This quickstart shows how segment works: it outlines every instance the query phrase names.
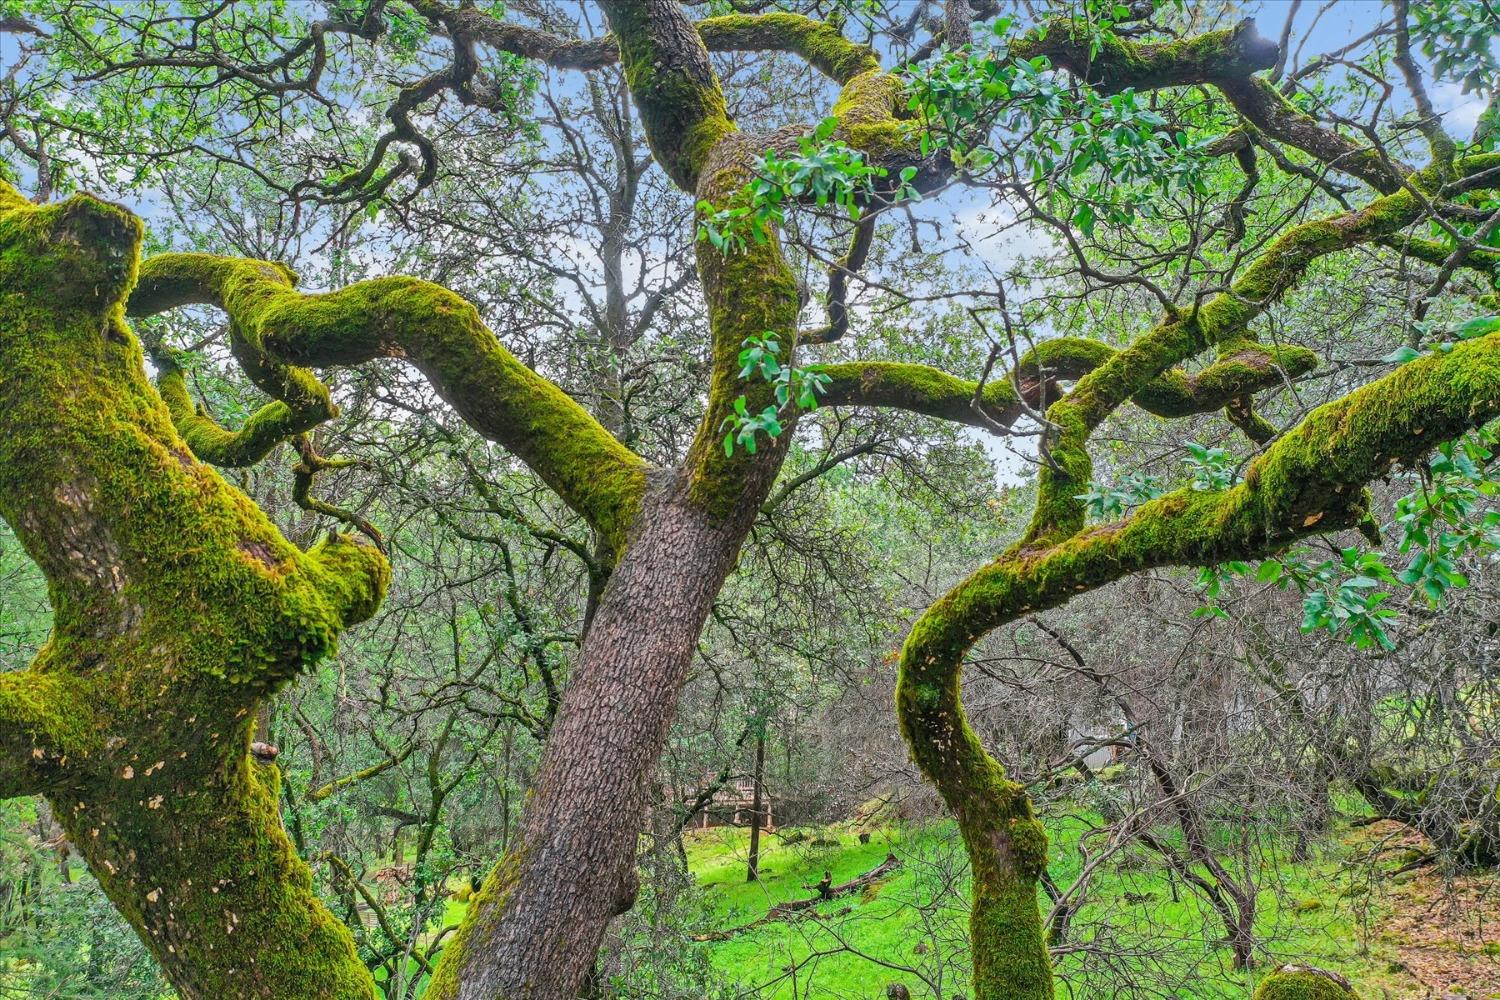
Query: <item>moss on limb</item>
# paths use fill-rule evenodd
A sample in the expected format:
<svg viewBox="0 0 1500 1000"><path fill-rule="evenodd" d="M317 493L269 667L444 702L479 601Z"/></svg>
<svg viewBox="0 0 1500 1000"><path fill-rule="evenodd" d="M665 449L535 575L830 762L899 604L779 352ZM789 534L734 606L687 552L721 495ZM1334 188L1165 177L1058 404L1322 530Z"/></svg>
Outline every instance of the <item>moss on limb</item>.
<svg viewBox="0 0 1500 1000"><path fill-rule="evenodd" d="M1361 209L1295 226L1270 244L1233 283L1229 290L1211 299L1194 313L1173 310L1157 326L1080 378L1071 392L1048 408L1047 417L1055 429L1048 444L1052 462L1040 470L1037 506L1022 545L1062 540L1081 529L1085 519L1084 503L1077 498L1093 475L1086 444L1094 430L1127 400L1144 391L1148 400L1160 375L1211 346L1219 350L1216 362L1197 376L1191 394L1214 400L1216 409L1244 395L1244 386L1281 368L1304 367L1310 360L1300 349L1268 348L1256 343L1248 326L1300 279L1314 259L1395 233L1420 217L1424 206L1408 191L1377 199Z"/></svg>
<svg viewBox="0 0 1500 1000"><path fill-rule="evenodd" d="M1012 45L1011 54L1020 57L1041 55L1106 92L1202 84L1213 84L1245 119L1270 138L1293 145L1331 167L1361 178L1383 193L1397 192L1410 168L1390 163L1377 151L1323 125L1287 101L1273 84L1252 74L1275 65L1279 46L1260 36L1250 18L1234 27L1168 42L1142 42L1107 34L1101 35L1083 20L1059 19Z"/></svg>
<svg viewBox="0 0 1500 1000"><path fill-rule="evenodd" d="M822 371L831 378L821 399L825 405L853 405L896 408L983 428L1009 427L1026 412L1021 403L1033 408L1048 405L1058 397L1058 383L1079 379L1114 357L1119 351L1105 344L1080 338L1059 338L1041 343L1022 357L1015 370L988 381L975 406L979 385L922 364L887 362L854 362L825 365ZM1147 412L1164 417L1178 417L1216 410L1247 394L1279 385L1314 370L1318 361L1313 351L1297 347L1266 347L1248 343L1199 373L1174 369L1157 376L1135 393L1131 400Z"/></svg>
<svg viewBox="0 0 1500 1000"><path fill-rule="evenodd" d="M389 567L378 551L337 537L306 553L289 544L251 501L193 456L146 376L141 346L123 320L123 302L135 280L141 225L128 211L83 195L47 208L31 206L0 187L0 512L47 578L54 614L53 634L29 669L0 681L0 749L10 756L0 770L5 794L41 791L116 907L131 923L182 996L368 1000L375 989L346 929L318 902L308 869L295 855L276 814L276 771L252 766L247 752L255 709L270 693L332 651L342 630L372 613L384 593Z"/></svg>
<svg viewBox="0 0 1500 1000"><path fill-rule="evenodd" d="M617 39L627 83L643 123L654 156L674 181L687 192L696 190L700 174L714 145L736 130L729 119L722 91L709 62L707 50L692 23L674 0L603 0L604 12Z"/></svg>
<svg viewBox="0 0 1500 1000"><path fill-rule="evenodd" d="M834 24L787 11L760 14L733 14L704 18L693 25L709 52L757 51L780 51L795 54L840 84L876 63L871 48L845 39ZM413 0L412 6L433 19L497 49L564 69L595 70L618 63L622 54L616 37L610 36L588 39L571 39L503 20L474 6L446 6L430 0Z"/></svg>
<svg viewBox="0 0 1500 1000"><path fill-rule="evenodd" d="M634 515L645 483L646 464L556 386L517 360L483 323L473 306L445 288L417 279L397 277L370 280L327 294L303 294L294 288L285 269L263 262L193 254L166 254L143 262L140 286L130 299L130 312L143 315L191 302L218 304L228 313L245 348L242 364L303 372L297 365L357 364L377 357L404 357L420 368L441 395L476 429L515 453L619 550Z"/></svg>
<svg viewBox="0 0 1500 1000"><path fill-rule="evenodd" d="M193 402L182 371L173 363L158 376L157 387L177 429L196 457L219 467L247 467L258 462L279 444L316 427L338 413L325 389L320 400L305 407L296 407L278 399L258 409L236 430L226 429Z"/></svg>
<svg viewBox="0 0 1500 1000"><path fill-rule="evenodd" d="M963 581L929 609L913 627L902 652L897 688L897 715L915 760L958 818L975 861L973 925L976 962L989 962L977 945L991 933L1007 959L975 970L977 1000L1052 997L1050 981L1036 973L1036 956L1045 955L1035 897L1036 839L1023 795L984 750L964 716L960 688L963 656L980 636L1025 614L1062 604L1074 595L1147 568L1256 558L1308 534L1352 527L1366 516L1364 486L1399 462L1414 462L1438 442L1500 417L1500 333L1415 361L1333 403L1320 407L1251 464L1243 484L1222 493L1181 490L1146 504L1125 520L1100 526L1061 541L1013 549Z"/></svg>
<svg viewBox="0 0 1500 1000"><path fill-rule="evenodd" d="M696 23L696 27L708 51L783 51L795 54L838 83L846 84L857 75L879 67L879 62L870 47L847 40L835 25L794 13L772 12L763 14L736 14L706 18Z"/></svg>
<svg viewBox="0 0 1500 1000"><path fill-rule="evenodd" d="M771 387L757 377L740 379L738 354L746 337L772 335L783 347L782 363L792 363L800 304L797 282L783 255L778 237L771 232L764 241L725 256L705 242L698 242L698 267L708 307L712 347L708 405L686 459L693 499L721 515L748 514L763 502L790 441L791 419L781 437L765 443L751 456L742 447L727 456L722 449L723 423L734 411L734 401L744 394L752 412L774 403ZM748 164L754 162L757 146L751 138L738 135L718 148L705 174L700 196L711 204L726 204L748 177Z"/></svg>
<svg viewBox="0 0 1500 1000"><path fill-rule="evenodd" d="M94 749L97 723L88 705L79 701L76 691L63 678L29 670L0 674L0 799L43 793L66 778L66 758Z"/></svg>
<svg viewBox="0 0 1500 1000"><path fill-rule="evenodd" d="M1130 89L1143 90L1243 78L1274 65L1278 54L1277 43L1260 36L1252 19L1247 18L1232 28L1211 31L1168 42L1137 42L1121 38L1078 19L1062 18L1013 43L1009 51L1015 58L1047 57L1107 94Z"/></svg>

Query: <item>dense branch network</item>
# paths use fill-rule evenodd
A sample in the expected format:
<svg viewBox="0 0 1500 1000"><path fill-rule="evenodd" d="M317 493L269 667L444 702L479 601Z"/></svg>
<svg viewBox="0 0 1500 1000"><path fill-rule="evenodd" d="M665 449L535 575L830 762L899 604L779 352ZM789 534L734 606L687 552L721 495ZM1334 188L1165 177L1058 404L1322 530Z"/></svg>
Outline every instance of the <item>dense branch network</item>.
<svg viewBox="0 0 1500 1000"><path fill-rule="evenodd" d="M236 432L226 431L190 408L179 376L168 371L163 393L180 428L203 460L232 465L255 460L280 441L307 430L333 415L326 388L304 366L354 365L381 357L404 358L421 369L436 389L472 426L516 454L550 487L614 545L621 545L645 484L646 465L560 389L517 360L484 325L473 305L438 285L410 278L375 279L319 296L297 292L286 269L270 263L188 254L167 254L146 260L128 308L133 315L146 316L187 304L214 304L228 312L237 357L258 386L275 398Z"/></svg>
<svg viewBox="0 0 1500 1000"><path fill-rule="evenodd" d="M593 772L572 758L615 740L631 749L631 781L598 767L635 809L687 669L702 621L776 481L792 434L753 454L722 448L722 428L742 399L763 406L773 389L741 374L741 345L767 333L795 345L802 294L774 231L730 254L700 242L698 261L711 332L705 412L680 468L659 476L563 391L515 358L459 295L416 278L378 278L323 294L302 294L281 265L195 254L162 254L133 269L140 228L91 202L34 210L5 189L2 236L38 255L106 245L120 252L85 262L114 297L68 286L89 308L53 322L54 369L104 337L101 385L109 413L144 412L135 437L99 447L117 428L67 424L69 450L88 457L87 477L8 442L0 451L0 504L58 589L60 633L80 640L44 654L88 670L109 628L130 632L130 613L176 628L182 660L207 677L219 646L234 638L244 674L192 689L204 708L237 710L233 732L206 731L198 773L231 809L240 840L263 837L275 791L246 770L247 713L265 694L328 651L338 631L372 612L384 586L385 560L340 538L300 553L196 461L247 466L337 415L328 390L311 369L393 358L413 363L467 423L514 454L602 536L620 574L556 714L523 842L493 873L435 971L429 995L444 1000L514 983L563 949L579 986L607 920L630 902L635 830L589 820L569 798ZM1254 557L1304 537L1366 522L1366 484L1439 442L1500 415L1500 333L1416 361L1313 413L1279 437L1252 412L1252 397L1310 373L1318 359L1307 349L1260 344L1251 325L1324 255L1381 242L1440 267L1495 272L1495 254L1473 245L1460 258L1407 232L1416 222L1473 214L1465 196L1497 187L1497 157L1457 155L1424 123L1434 163L1419 171L1312 118L1257 72L1280 64L1285 54L1245 24L1171 43L1136 43L1063 19L1013 44L1011 57L1045 56L1102 93L1210 84L1243 119L1238 151L1280 142L1377 192L1364 206L1290 227L1206 302L1167 307L1153 327L1121 349L1071 336L1037 343L1000 376L972 382L923 365L870 361L826 366L828 404L895 408L1002 432L1043 411L1037 511L1023 539L937 601L914 626L901 655L897 713L914 758L956 815L973 864L972 946L977 997L1051 998L1051 973L1035 897L1047 844L1024 791L984 749L964 718L959 682L966 650L992 629L1140 569ZM928 186L953 178L954 164L928 150L900 79L829 23L788 13L691 20L674 0L606 1L610 37L569 41L436 0L411 0L410 7L453 44L453 62L401 88L366 164L316 188L321 198L372 198L410 174L418 192L436 176L436 153L411 116L444 91L467 103L506 111L475 59L476 44L575 70L621 64L655 160L708 213L730 207L769 152L789 149L812 128L746 134L731 120L710 51L790 51L840 85L832 136L882 168L914 167ZM1165 418L1225 410L1263 447L1240 486L1221 492L1180 489L1113 523L1088 527L1081 493L1091 479L1090 437L1128 401ZM127 295L130 315L149 316L184 304L214 304L230 317L230 347L248 378L273 400L233 431L196 408L172 357L161 356L159 395L145 389L137 344L112 310ZM3 790L44 791L80 745L116 769L122 762L91 743L95 720L68 707L65 674L39 670L31 688L0 677L0 744L12 753L0 775ZM317 93L331 34L380 38L387 4L371 4L363 19L322 21L278 57L254 63L186 50L103 64L101 78L154 66L195 70L276 96ZM188 983L186 940L133 869L110 888ZM52 427L75 400L26 398L8 369L28 371L15 338L0 334L6 420ZM305 875L287 849L279 859L292 892L244 895L273 916L306 903ZM147 566L189 529L211 542L149 581L124 554ZM660 637L631 602L638 593L697 625ZM190 571L213 582L207 624L172 617L173 604L200 585ZM92 516L96 502L145 495L148 517ZM36 233L83 220L89 238L46 245ZM864 261L871 230L856 230L841 280ZM398 143L416 146L420 160L380 171ZM123 850L96 844L97 861L115 875ZM850 319L841 299L824 341L835 340ZM576 865L570 849L595 857L606 842L616 848L597 865ZM185 504L204 522L183 526L163 514ZM339 961L349 997L370 988ZM194 949L194 959L216 969L237 960ZM346 940L321 925L330 952L347 957ZM129 663L153 689L159 664ZM610 719L609 741L593 739L592 718ZM243 607L243 595L267 596L272 611ZM53 499L35 493L26 476L41 477ZM97 566L128 565L123 583ZM184 901L219 921L215 903ZM1214 359L1192 373L1184 366L1209 351ZM1239 160L1254 187L1254 151ZM680 562L696 545L702 566ZM276 652L261 663L247 645ZM317 454L301 451L310 477Z"/></svg>

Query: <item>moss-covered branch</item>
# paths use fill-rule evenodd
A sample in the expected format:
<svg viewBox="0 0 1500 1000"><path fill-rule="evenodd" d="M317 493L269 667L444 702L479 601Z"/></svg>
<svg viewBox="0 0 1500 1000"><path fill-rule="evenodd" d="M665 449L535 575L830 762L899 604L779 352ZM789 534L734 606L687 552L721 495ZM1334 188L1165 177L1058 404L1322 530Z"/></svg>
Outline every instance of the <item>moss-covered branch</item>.
<svg viewBox="0 0 1500 1000"><path fill-rule="evenodd" d="M656 160L683 190L693 192L713 146L736 129L728 117L724 98L701 37L676 0L601 0L606 17L618 42L626 79Z"/></svg>
<svg viewBox="0 0 1500 1000"><path fill-rule="evenodd" d="M727 456L722 447L723 423L734 411L734 402L743 394L754 412L772 402L771 386L757 378L741 379L738 354L745 339L770 334L790 348L782 360L790 364L795 348L800 299L796 279L785 259L778 237L773 231L765 240L726 256L705 242L698 242L698 267L708 307L712 340L711 369L708 405L687 456L694 500L722 514L748 514L764 501L791 438L788 427L780 437L750 456L742 447ZM758 153L755 142L738 134L716 151L699 193L711 204L725 204L748 178L748 166Z"/></svg>
<svg viewBox="0 0 1500 1000"><path fill-rule="evenodd" d="M484 325L473 306L445 288L417 279L398 277L369 280L326 294L298 293L284 269L268 263L196 254L165 254L142 263L140 285L129 301L131 314L144 315L191 302L216 304L227 312L248 350L240 354L241 362L263 355L285 370L306 371L295 366L356 364L378 357L404 357L421 369L439 393L477 430L511 450L617 547L622 543L644 487L646 465L560 389L517 360Z"/></svg>
<svg viewBox="0 0 1500 1000"><path fill-rule="evenodd" d="M870 47L847 40L834 24L787 11L759 14L733 14L705 18L693 24L708 52L773 51L792 53L840 84L878 64ZM474 6L450 6L430 0L416 0L412 6L448 29L502 51L540 61L559 69L597 70L620 62L620 47L614 35L591 39L571 39L502 20Z"/></svg>
<svg viewBox="0 0 1500 1000"><path fill-rule="evenodd" d="M784 12L772 12L763 14L737 14L706 18L696 23L696 27L707 49L712 52L745 51L779 51L795 54L837 83L845 84L862 73L879 68L879 61L870 47L847 40L835 25L802 15Z"/></svg>
<svg viewBox="0 0 1500 1000"><path fill-rule="evenodd" d="M235 431L222 426L193 401L181 369L169 361L158 377L157 387L179 432L197 458L214 465L227 468L248 467L259 462L278 445L310 430L336 415L337 411L325 390L320 399L304 408L295 408L282 400L274 400L258 409Z"/></svg>
<svg viewBox="0 0 1500 1000"><path fill-rule="evenodd" d="M1049 24L1045 31L1021 40L1010 51L1019 56L1045 55L1062 68L1110 93L1127 88L1143 89L1208 83L1219 89L1242 116L1267 136L1301 149L1328 166L1361 178L1384 194L1397 191L1408 168L1388 163L1379 151L1326 127L1287 101L1273 84L1252 74L1276 64L1279 46L1259 35L1251 18L1234 27L1171 42L1141 42L1110 35L1103 36L1097 54L1090 49L1098 33L1084 22L1064 18Z"/></svg>
<svg viewBox="0 0 1500 1000"><path fill-rule="evenodd" d="M1106 344L1081 338L1059 338L1041 343L1023 356L1015 371L991 379L977 399L978 383L958 378L924 364L884 362L849 362L822 366L830 380L822 397L823 404L896 408L982 428L1010 427L1029 409L1043 408L1058 398L1060 382L1079 379L1118 355L1118 350ZM1284 384L1313 370L1318 360L1312 351L1297 347L1269 347L1247 342L1198 373L1173 368L1151 380L1131 398L1140 408L1161 417L1179 417L1222 409L1241 397Z"/></svg>
<svg viewBox="0 0 1500 1000"><path fill-rule="evenodd" d="M329 654L345 627L369 615L383 595L389 566L376 550L335 537L307 554L288 543L254 504L193 456L146 376L141 345L123 321L123 303L135 279L141 224L124 209L82 195L47 207L31 206L0 187L0 513L47 578L54 615L52 636L28 670L0 679L0 794L41 790L92 872L184 997L239 996L267 1000L373 1000L375 989L347 930L322 906L280 823L275 769L253 766L248 751L255 710L280 685Z"/></svg>
<svg viewBox="0 0 1500 1000"><path fill-rule="evenodd" d="M1405 234L1401 234L1379 241L1384 245L1405 255L1440 268L1449 266L1455 250L1436 241ZM1487 278L1492 288L1500 288L1500 251L1476 248L1461 258L1457 266L1476 272Z"/></svg>
<svg viewBox="0 0 1500 1000"><path fill-rule="evenodd" d="M1029 58L1042 55L1107 94L1129 89L1146 90L1245 78L1259 70L1271 68L1277 60L1278 44L1259 35L1253 19L1247 18L1230 28L1207 32L1168 42L1140 42L1128 40L1079 20L1062 17L1047 24L1045 28L1016 41L1008 50L1014 58Z"/></svg>
<svg viewBox="0 0 1500 1000"><path fill-rule="evenodd" d="M1154 566L1206 564L1262 556L1310 533L1350 528L1367 516L1364 486L1400 462L1415 462L1437 443L1500 416L1500 333L1407 364L1391 374L1317 410L1250 464L1244 483L1226 492L1178 491L1147 504L1125 520L1100 526L1062 541L1015 549L976 572L933 605L912 628L902 653L896 701L902 730L916 761L958 819L975 869L973 927L977 1000L1046 1000L1052 996L1034 884L1045 861L1045 840L1022 790L986 752L965 719L960 696L961 664L966 651L984 634L1029 612L1060 605L1075 594Z"/></svg>
<svg viewBox="0 0 1500 1000"><path fill-rule="evenodd" d="M1084 503L1077 498L1093 475L1087 443L1101 422L1170 368L1212 346L1219 356L1210 381L1221 382L1223 406L1238 396L1235 385L1251 373L1240 371L1242 359L1272 357L1284 366L1295 363L1283 348L1278 353L1255 342L1248 326L1293 286L1316 258L1393 234L1422 216L1423 205L1408 192L1404 191L1378 199L1362 209L1294 226L1266 248L1224 294L1216 295L1195 312L1174 311L1147 333L1078 380L1071 393L1047 408L1047 418L1057 430L1048 444L1051 462L1040 471L1037 508L1022 544L1028 545L1059 540L1081 530L1085 517Z"/></svg>
<svg viewBox="0 0 1500 1000"><path fill-rule="evenodd" d="M1018 55L1046 55L1066 70L1106 91L1211 83L1221 91L1240 114L1270 137L1294 146L1331 167L1355 175L1385 193L1395 193L1411 168L1386 160L1378 150L1327 127L1288 100L1276 86L1254 74L1277 64L1278 44L1258 34L1253 19L1246 19L1234 27L1172 42L1141 42L1116 36L1102 37L1100 52L1091 52L1092 39L1099 34L1084 22L1065 18L1047 25L1047 30L1020 40L1010 51Z"/></svg>
<svg viewBox="0 0 1500 1000"><path fill-rule="evenodd" d="M73 689L64 679L34 670L0 673L0 799L42 793L67 776L66 759L88 753L96 745L97 722L88 706L79 702Z"/></svg>

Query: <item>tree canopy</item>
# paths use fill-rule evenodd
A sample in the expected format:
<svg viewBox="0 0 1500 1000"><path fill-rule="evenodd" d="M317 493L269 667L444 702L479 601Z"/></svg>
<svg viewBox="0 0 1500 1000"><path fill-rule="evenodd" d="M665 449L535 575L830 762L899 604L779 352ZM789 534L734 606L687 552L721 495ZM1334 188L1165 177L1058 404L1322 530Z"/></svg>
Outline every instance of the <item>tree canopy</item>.
<svg viewBox="0 0 1500 1000"><path fill-rule="evenodd" d="M1089 935L1076 924L1099 857L1059 886L1045 821L1060 779L1104 746L1131 755L1145 805L1095 804L1116 852L1141 844L1219 920L1236 971L1257 965L1257 869L1216 845L1222 831L1287 820L1325 833L1335 784L1427 845L1413 863L1476 871L1500 863L1500 725L1492 580L1500 524L1494 468L1500 393L1500 19L1486 0L1366 5L1371 22L1329 41L1317 15L1185 2L540 3L14 0L0 23L10 56L0 109L7 180L0 189L0 582L16 638L0 674L0 787L53 823L180 996L553 998L645 989L611 980L611 933L666 906L687 859L682 835L753 757L750 880L757 878L769 742L786 750L781 780L824 765L786 733L847 723L846 745L894 757L873 787L929 788L956 826L967 875L963 996L1051 1000ZM1262 980L1257 997L1348 996L1343 978L1295 964ZM392 822L393 871L415 850L404 888L384 896L359 833ZM1075 741L1084 703L1113 731ZM1213 685L1196 685L1186 664L1221 657ZM1151 616L1187 592L1187 609L1153 632ZM459 877L471 881L452 920L444 903ZM1160 712L1141 702L1151 689L1179 692ZM364 819L337 809L364 788Z"/></svg>

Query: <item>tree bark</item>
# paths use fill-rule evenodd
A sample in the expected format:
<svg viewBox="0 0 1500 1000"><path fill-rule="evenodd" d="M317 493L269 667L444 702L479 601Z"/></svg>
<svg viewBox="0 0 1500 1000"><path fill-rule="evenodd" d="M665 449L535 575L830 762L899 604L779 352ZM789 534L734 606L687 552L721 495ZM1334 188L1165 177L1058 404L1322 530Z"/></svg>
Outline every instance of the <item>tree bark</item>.
<svg viewBox="0 0 1500 1000"><path fill-rule="evenodd" d="M289 544L254 504L193 457L145 374L140 345L121 319L142 236L139 220L123 209L83 195L37 208L0 184L0 514L48 579L55 627L30 669L0 678L0 795L44 794L72 844L183 998L231 996L271 1000L371 1000L375 988L347 930L322 905L279 820L276 768L253 764L248 752L256 710L277 688L327 654L342 628L371 614L383 593L388 566L375 551L335 538L306 553Z"/></svg>
<svg viewBox="0 0 1500 1000"><path fill-rule="evenodd" d="M748 855L747 882L755 882L759 879L760 839L763 810L763 782L765 758L765 727L762 719L756 743L756 754L753 775L753 784L751 818L751 828Z"/></svg>
<svg viewBox="0 0 1500 1000"><path fill-rule="evenodd" d="M472 905L479 910L449 944L427 996L444 1000L548 1000L576 996L593 965L607 922L631 906L636 892L635 859L651 773L663 747L679 693L714 598L733 565L745 532L744 517L716 518L687 498L687 483L677 477L655 484L646 499L637 529L606 590L558 714L515 846L488 879Z"/></svg>

